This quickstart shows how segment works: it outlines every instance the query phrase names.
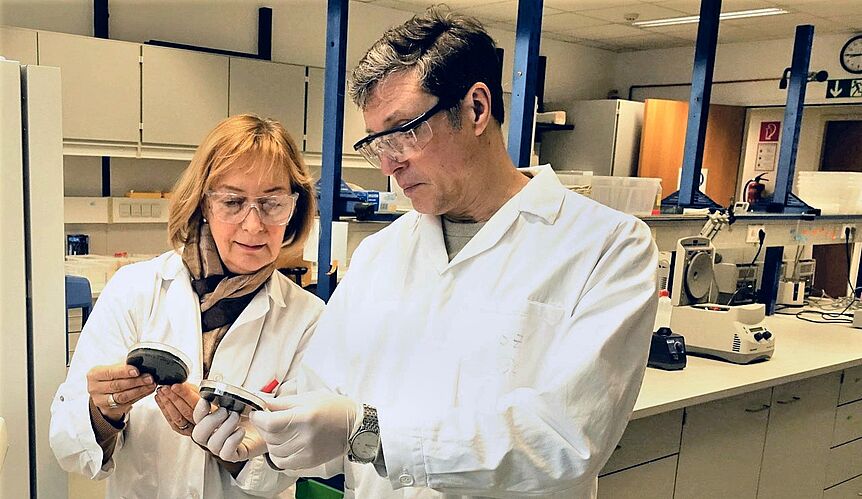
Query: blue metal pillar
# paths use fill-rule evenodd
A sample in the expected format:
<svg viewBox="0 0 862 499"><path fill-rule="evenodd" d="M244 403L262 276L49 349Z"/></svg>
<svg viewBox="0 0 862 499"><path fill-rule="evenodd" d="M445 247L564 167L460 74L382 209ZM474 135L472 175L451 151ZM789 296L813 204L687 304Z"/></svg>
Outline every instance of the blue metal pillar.
<svg viewBox="0 0 862 499"><path fill-rule="evenodd" d="M710 101L721 9L721 0L702 0L701 5L692 76L692 80L685 145L679 191L662 201L663 205L676 205L675 210L681 212L683 208L692 207L698 208L709 207L720 207L699 190L704 147Z"/></svg>
<svg viewBox="0 0 862 499"><path fill-rule="evenodd" d="M520 0L518 10L511 106L508 145L509 154L516 167L529 167L532 148L532 135L541 29L543 0Z"/></svg>
<svg viewBox="0 0 862 499"><path fill-rule="evenodd" d="M332 222L340 217L336 205L339 194L341 181L345 78L348 10L349 0L328 0L327 19L324 101L323 145L319 203L320 221L320 232L318 254L317 296L327 302L336 286L337 273L329 273L331 257Z"/></svg>
<svg viewBox="0 0 862 499"><path fill-rule="evenodd" d="M801 25L796 28L791 70L784 117L774 191L772 199L766 206L766 210L770 212L789 212L798 213L819 212L800 200L791 192L795 169L795 164L804 107L804 102L808 78L809 63L815 28L811 25Z"/></svg>

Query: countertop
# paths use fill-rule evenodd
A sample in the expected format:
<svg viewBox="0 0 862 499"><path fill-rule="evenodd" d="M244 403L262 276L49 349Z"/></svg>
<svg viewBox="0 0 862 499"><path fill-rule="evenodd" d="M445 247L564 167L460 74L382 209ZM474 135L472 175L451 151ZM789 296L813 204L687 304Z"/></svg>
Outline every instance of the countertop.
<svg viewBox="0 0 862 499"><path fill-rule="evenodd" d="M631 419L637 419L681 408L750 392L853 367L862 364L862 329L853 328L845 324L815 324L803 321L791 316L774 315L766 318L767 327L776 335L775 350L770 360L747 365L738 365L727 362L691 356L687 356L687 365L682 371L666 371L648 367Z"/></svg>

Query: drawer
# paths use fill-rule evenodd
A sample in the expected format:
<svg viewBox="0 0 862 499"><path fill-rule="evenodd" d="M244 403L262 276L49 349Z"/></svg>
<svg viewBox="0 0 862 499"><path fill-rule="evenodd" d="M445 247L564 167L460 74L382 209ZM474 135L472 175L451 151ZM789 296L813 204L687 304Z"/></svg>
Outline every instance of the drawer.
<svg viewBox="0 0 862 499"><path fill-rule="evenodd" d="M673 499L677 460L677 456L670 456L662 459L598 478L598 491L597 498L602 499L622 499L627 498L650 499Z"/></svg>
<svg viewBox="0 0 862 499"><path fill-rule="evenodd" d="M836 446L856 439L862 437L862 401L858 401L838 407L837 412L833 436L832 446Z"/></svg>
<svg viewBox="0 0 862 499"><path fill-rule="evenodd" d="M862 400L862 366L858 366L844 371L843 376L839 399L839 405L859 400Z"/></svg>
<svg viewBox="0 0 862 499"><path fill-rule="evenodd" d="M861 476L825 490L823 494L823 499L859 499L862 495L862 476Z"/></svg>
<svg viewBox="0 0 862 499"><path fill-rule="evenodd" d="M607 474L674 454L679 453L682 423L682 410L677 410L645 418L630 421L617 447L600 473L600 475Z"/></svg>
<svg viewBox="0 0 862 499"><path fill-rule="evenodd" d="M861 439L830 449L828 456L828 462L825 486L830 487L847 480L856 476L862 475L862 439Z"/></svg>

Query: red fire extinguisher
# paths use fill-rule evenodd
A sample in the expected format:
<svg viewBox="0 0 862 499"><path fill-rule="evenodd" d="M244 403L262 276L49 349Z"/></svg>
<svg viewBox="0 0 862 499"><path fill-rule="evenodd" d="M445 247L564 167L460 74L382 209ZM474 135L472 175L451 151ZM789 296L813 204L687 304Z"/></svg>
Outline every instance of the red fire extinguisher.
<svg viewBox="0 0 862 499"><path fill-rule="evenodd" d="M763 177L767 174L763 173L746 182L745 189L746 199L750 206L754 206L761 198L766 185L763 182L769 181Z"/></svg>

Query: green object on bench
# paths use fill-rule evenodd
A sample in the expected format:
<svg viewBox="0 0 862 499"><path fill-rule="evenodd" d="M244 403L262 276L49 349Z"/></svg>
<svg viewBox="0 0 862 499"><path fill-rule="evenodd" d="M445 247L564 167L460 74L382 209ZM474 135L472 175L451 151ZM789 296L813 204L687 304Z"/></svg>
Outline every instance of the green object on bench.
<svg viewBox="0 0 862 499"><path fill-rule="evenodd" d="M339 499L343 498L343 492L324 484L323 484L311 479L307 479L303 480L298 480L296 488L296 499Z"/></svg>

